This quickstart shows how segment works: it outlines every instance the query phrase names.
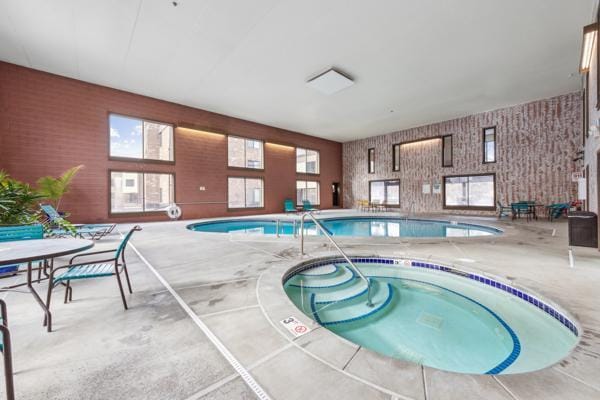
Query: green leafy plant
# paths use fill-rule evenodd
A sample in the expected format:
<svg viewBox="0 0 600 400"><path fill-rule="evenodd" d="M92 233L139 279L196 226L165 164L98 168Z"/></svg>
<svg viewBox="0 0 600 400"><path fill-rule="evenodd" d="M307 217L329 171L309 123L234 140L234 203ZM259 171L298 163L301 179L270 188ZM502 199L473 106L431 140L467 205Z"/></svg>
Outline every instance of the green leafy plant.
<svg viewBox="0 0 600 400"><path fill-rule="evenodd" d="M39 216L39 212L37 209L37 201L43 197L29 185L18 181L12 178L4 171L0 171L0 225L9 225L28 224L36 222Z"/></svg>
<svg viewBox="0 0 600 400"><path fill-rule="evenodd" d="M57 211L59 210L61 199L62 201L63 196L69 192L71 183L76 174L83 168L83 165L79 165L71 168L62 174L60 177L56 178L51 176L40 177L37 182L39 192L45 199L49 200Z"/></svg>

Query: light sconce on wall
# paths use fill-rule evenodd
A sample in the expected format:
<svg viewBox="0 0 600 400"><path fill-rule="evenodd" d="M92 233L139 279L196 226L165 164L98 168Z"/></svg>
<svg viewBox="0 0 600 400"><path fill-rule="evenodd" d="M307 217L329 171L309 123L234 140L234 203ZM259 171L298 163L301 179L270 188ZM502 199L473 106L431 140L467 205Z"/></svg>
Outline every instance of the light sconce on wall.
<svg viewBox="0 0 600 400"><path fill-rule="evenodd" d="M594 44L596 40L598 28L598 23L594 23L584 27L583 32L583 37L581 57L580 64L580 72L583 73L588 72L592 61Z"/></svg>

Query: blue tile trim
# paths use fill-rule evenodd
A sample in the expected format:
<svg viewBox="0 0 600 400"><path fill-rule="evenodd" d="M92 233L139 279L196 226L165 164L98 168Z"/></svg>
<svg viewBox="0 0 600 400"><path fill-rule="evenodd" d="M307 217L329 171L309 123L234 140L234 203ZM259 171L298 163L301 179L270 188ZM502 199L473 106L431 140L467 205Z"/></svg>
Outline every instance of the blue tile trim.
<svg viewBox="0 0 600 400"><path fill-rule="evenodd" d="M336 283L332 285L318 286L300 285L294 284L290 284L290 286L299 288L302 287L306 289L321 289L338 287L346 284L350 282L355 279L357 278L356 274L351 268L346 269L350 272L351 276L347 279L338 283Z"/></svg>
<svg viewBox="0 0 600 400"><path fill-rule="evenodd" d="M572 332L575 336L579 337L579 332L576 324L558 311L541 300L520 290L514 288L504 283L475 274L463 271L455 268L437 264L413 260L409 260L412 267L423 268L437 270L470 279L503 291L531 304L555 319ZM353 262L362 262L388 264L392 264L401 259L376 257L366 258L350 257ZM314 263L305 265L303 270L318 266L325 265L337 262L342 263L346 261L340 258L321 260ZM285 281L289 280L293 275L292 273Z"/></svg>
<svg viewBox="0 0 600 400"><path fill-rule="evenodd" d="M299 273L296 275L319 277L324 277L336 274L338 271L339 273L339 266L334 264L334 271L328 273L322 274L311 274ZM317 268L315 266L311 266L311 268L308 268L302 271L307 271L313 268Z"/></svg>
<svg viewBox="0 0 600 400"><path fill-rule="evenodd" d="M311 296L311 309L313 310L313 314L316 318L316 321L323 326L335 325L340 324L346 323L353 322L364 319L370 316L375 314L389 305L393 297L393 287L388 282L387 286L388 290L388 295L385 301L379 306L373 309L367 313L353 318L342 320L324 322L319 318L316 310L313 306L314 299Z"/></svg>
<svg viewBox="0 0 600 400"><path fill-rule="evenodd" d="M487 311L504 327L511 337L513 344L513 348L507 357L499 364L485 373L486 374L498 374L510 366L519 356L521 349L520 342L516 334L502 318L489 308L477 301L460 293L444 287L429 282L411 279L395 277L377 276L371 276L368 278L394 279L417 282L438 288L452 293L478 305Z"/></svg>

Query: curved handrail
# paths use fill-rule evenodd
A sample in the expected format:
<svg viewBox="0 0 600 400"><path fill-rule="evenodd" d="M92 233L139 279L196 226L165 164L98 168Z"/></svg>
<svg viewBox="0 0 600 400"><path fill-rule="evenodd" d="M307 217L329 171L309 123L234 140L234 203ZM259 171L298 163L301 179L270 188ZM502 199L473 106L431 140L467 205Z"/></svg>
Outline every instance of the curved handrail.
<svg viewBox="0 0 600 400"><path fill-rule="evenodd" d="M331 236L331 232L321 224L321 222L317 220L311 212L306 212L302 215L300 223L301 243L301 254L304 255L304 220L307 215L311 218L317 227L318 227L334 246L346 261L354 270L360 278L366 282L367 286L367 307L373 307L371 292L371 283L369 279L365 277L358 267L356 266L339 246L335 240Z"/></svg>

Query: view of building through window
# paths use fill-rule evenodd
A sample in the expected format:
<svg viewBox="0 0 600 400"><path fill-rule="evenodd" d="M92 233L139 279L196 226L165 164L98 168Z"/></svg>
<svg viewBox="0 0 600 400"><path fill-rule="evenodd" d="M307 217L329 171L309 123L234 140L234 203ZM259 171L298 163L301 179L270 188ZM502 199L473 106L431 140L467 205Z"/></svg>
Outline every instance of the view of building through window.
<svg viewBox="0 0 600 400"><path fill-rule="evenodd" d="M170 204L174 202L174 179L172 174L156 173L124 172L119 172L111 171L111 213L132 213L150 211L158 211L163 210Z"/></svg>
<svg viewBox="0 0 600 400"><path fill-rule="evenodd" d="M110 139L110 157L117 157L169 161L174 161L173 150L173 127L172 125L123 116L115 114L109 115Z"/></svg>
<svg viewBox="0 0 600 400"><path fill-rule="evenodd" d="M264 195L263 178L228 177L228 208L259 208L264 206Z"/></svg>
<svg viewBox="0 0 600 400"><path fill-rule="evenodd" d="M298 180L296 183L297 195L297 205L302 205L303 201L308 200L311 204L316 205L320 205L320 191L319 182L315 181Z"/></svg>
<svg viewBox="0 0 600 400"><path fill-rule="evenodd" d="M228 166L233 167L259 169L263 169L263 142L259 140L248 139L232 136L228 136Z"/></svg>
<svg viewBox="0 0 600 400"><path fill-rule="evenodd" d="M496 130L495 126L490 128L485 128L483 132L484 148L484 163L492 163L496 161Z"/></svg>
<svg viewBox="0 0 600 400"><path fill-rule="evenodd" d="M495 204L495 175L492 174L488 175L459 176L451 177L444 177L445 207L488 207L493 208Z"/></svg>
<svg viewBox="0 0 600 400"><path fill-rule="evenodd" d="M301 173L318 174L320 170L319 163L320 163L319 156L320 156L318 151L300 148L296 148L296 172Z"/></svg>

